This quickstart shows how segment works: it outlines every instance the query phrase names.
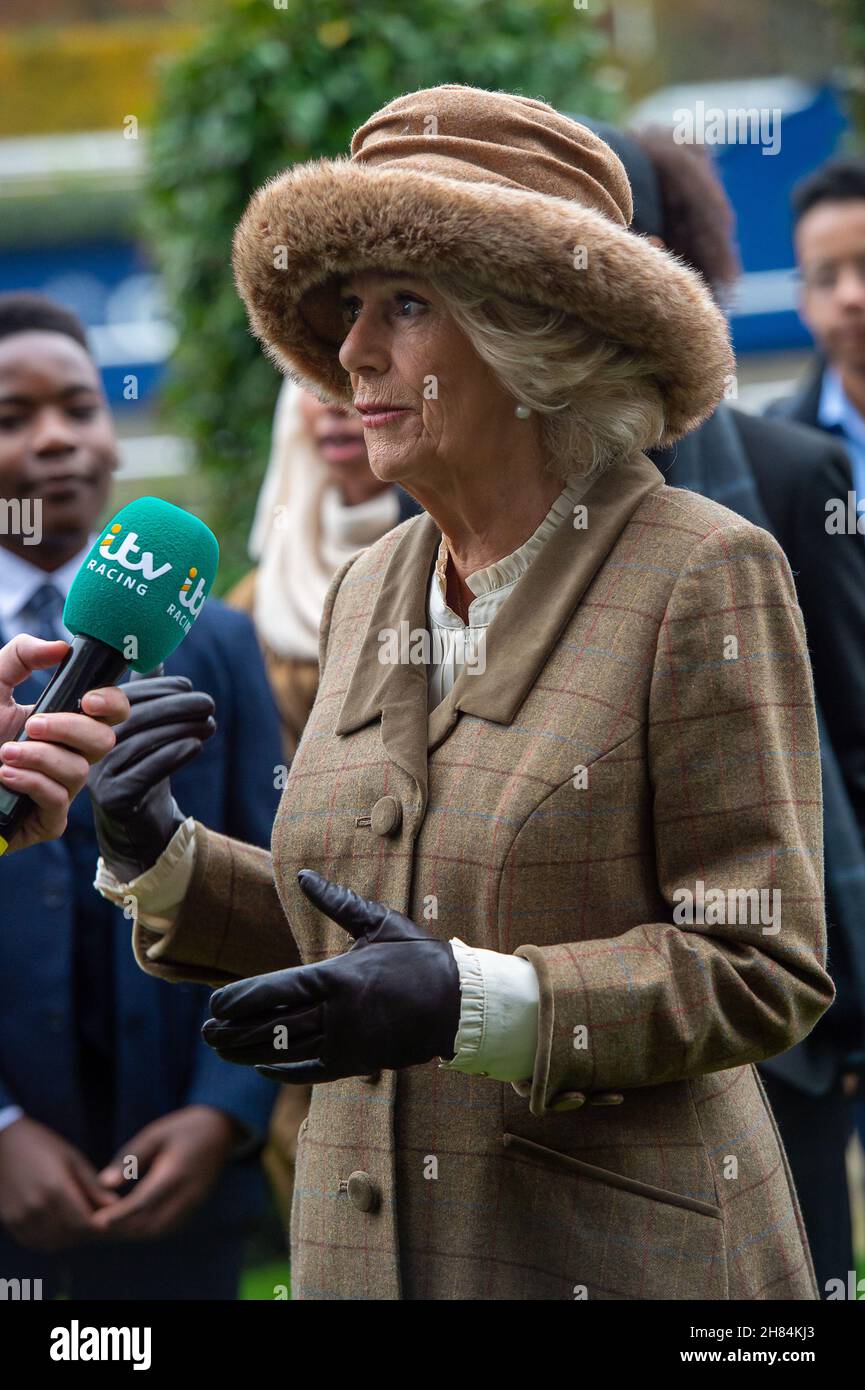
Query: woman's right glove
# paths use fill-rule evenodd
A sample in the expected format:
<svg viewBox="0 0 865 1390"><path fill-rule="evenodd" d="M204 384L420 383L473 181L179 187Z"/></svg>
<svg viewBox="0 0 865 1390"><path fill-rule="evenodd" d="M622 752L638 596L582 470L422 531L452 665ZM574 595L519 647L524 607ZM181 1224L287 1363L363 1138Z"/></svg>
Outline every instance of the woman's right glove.
<svg viewBox="0 0 865 1390"><path fill-rule="evenodd" d="M129 718L117 727L115 747L92 767L87 783L92 801L95 827L101 856L116 878L126 884L143 873L156 862L186 818L172 796L169 777L200 753L203 742L216 731L215 703L207 693L193 690L191 681L185 676L139 676L134 672L122 687L132 708Z"/></svg>
<svg viewBox="0 0 865 1390"><path fill-rule="evenodd" d="M288 1084L313 1084L421 1064L436 1058L453 1060L460 1019L461 989L459 969L450 942L438 939L403 914L306 868L297 874L300 888L313 904L355 938L350 949L334 957L232 982L211 995L212 1017L203 1024L202 1037L225 1061L252 1066L270 1079Z"/></svg>

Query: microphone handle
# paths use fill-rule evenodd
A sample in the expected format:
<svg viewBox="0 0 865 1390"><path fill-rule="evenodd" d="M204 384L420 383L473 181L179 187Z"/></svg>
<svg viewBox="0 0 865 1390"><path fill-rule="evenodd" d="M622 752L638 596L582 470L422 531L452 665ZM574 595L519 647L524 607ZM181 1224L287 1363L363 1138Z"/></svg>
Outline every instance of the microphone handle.
<svg viewBox="0 0 865 1390"><path fill-rule="evenodd" d="M42 692L31 713L80 712L81 698L90 690L117 683L129 664L121 653L98 638L78 634L73 637L69 651ZM4 854L13 836L35 805L30 797L0 785L0 856ZM13 742L27 741L29 737L23 727Z"/></svg>

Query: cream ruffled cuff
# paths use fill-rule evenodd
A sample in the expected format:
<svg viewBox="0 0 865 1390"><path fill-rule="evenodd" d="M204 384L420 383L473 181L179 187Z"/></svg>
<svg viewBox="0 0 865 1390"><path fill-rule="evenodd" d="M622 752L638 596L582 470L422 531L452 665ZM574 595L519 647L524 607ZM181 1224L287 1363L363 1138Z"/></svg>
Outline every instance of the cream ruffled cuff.
<svg viewBox="0 0 865 1390"><path fill-rule="evenodd" d="M521 957L469 946L456 937L449 940L460 972L461 1008L455 1055L450 1061L440 1063L440 1067L488 1077L503 1081L525 1081L533 1075L538 1033L539 987L537 976L531 962Z"/></svg>
<svg viewBox="0 0 865 1390"><path fill-rule="evenodd" d="M164 933L171 927L187 891L195 863L194 817L189 816L179 827L158 860L145 872L127 883L119 881L100 855L93 885L100 894L124 909L125 916L134 917L151 930Z"/></svg>

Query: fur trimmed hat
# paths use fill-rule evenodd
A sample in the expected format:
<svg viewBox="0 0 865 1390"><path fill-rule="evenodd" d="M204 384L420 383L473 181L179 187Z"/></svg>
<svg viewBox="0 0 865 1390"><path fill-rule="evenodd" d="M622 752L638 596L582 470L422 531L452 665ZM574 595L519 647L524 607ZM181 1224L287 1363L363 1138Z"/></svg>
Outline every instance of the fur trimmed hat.
<svg viewBox="0 0 865 1390"><path fill-rule="evenodd" d="M701 278L676 257L628 230L634 208L623 162L598 135L539 100L449 83L398 97L372 116L352 137L350 158L318 159L290 168L255 192L235 233L233 256L235 278L254 332L283 372L330 400L352 402L351 380L337 357L345 331L338 279L365 269L393 270L435 280L436 273L457 274L494 294L565 310L599 337L646 361L664 399L666 429L659 443L670 444L705 420L722 398L735 368L727 323Z"/></svg>

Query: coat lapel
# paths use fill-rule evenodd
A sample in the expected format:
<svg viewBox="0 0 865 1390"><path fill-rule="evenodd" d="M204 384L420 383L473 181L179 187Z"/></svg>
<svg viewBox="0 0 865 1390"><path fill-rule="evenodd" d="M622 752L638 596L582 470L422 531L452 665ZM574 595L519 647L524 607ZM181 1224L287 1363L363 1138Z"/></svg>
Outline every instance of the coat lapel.
<svg viewBox="0 0 865 1390"><path fill-rule="evenodd" d="M353 732L382 715L381 739L388 756L415 780L420 796L420 814L425 810L427 795L427 667L409 662L383 663L378 659L383 647L379 635L393 628L398 634L402 623L408 632L427 628L426 594L441 534L432 517L424 510L406 530L392 553L341 707L334 732L341 735Z"/></svg>
<svg viewBox="0 0 865 1390"><path fill-rule="evenodd" d="M459 712L509 725L531 689L560 634L625 525L648 493L663 485L663 475L643 453L602 473L581 499L588 512L586 529L576 529L566 517L541 549L487 630L484 671L463 669L447 697L428 715L426 666L408 661L382 665L380 633L404 623L407 634L427 629L427 592L441 534L432 517L424 511L405 533L392 554L336 723L336 734L350 734L381 714L381 739L388 756L412 777L419 789L422 811L427 803L427 756L451 732Z"/></svg>

